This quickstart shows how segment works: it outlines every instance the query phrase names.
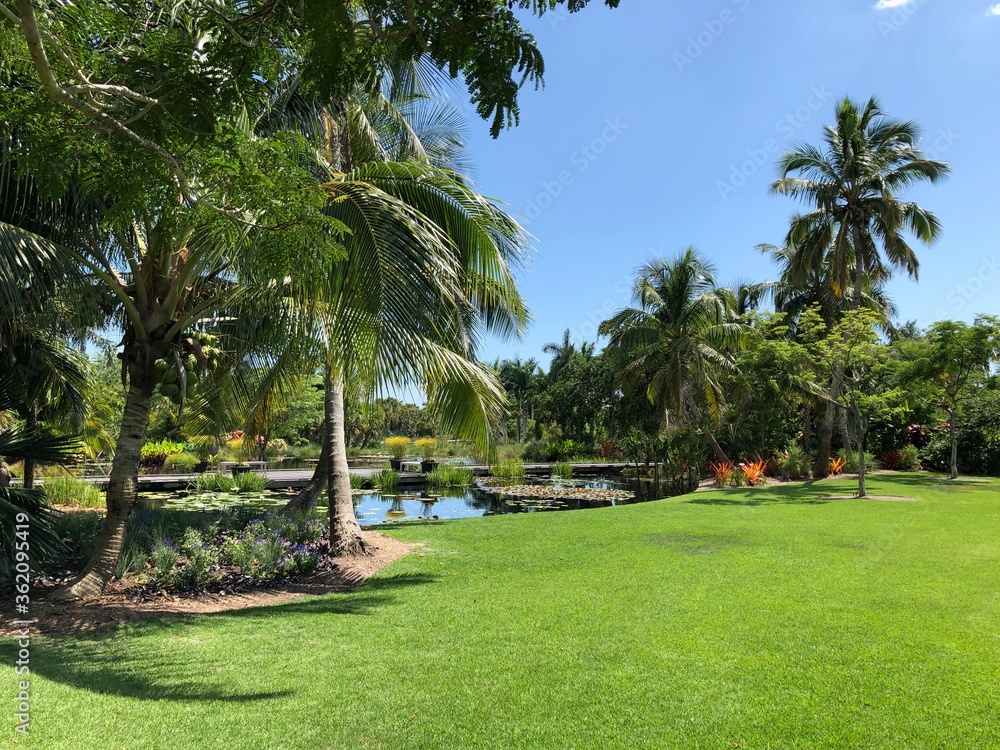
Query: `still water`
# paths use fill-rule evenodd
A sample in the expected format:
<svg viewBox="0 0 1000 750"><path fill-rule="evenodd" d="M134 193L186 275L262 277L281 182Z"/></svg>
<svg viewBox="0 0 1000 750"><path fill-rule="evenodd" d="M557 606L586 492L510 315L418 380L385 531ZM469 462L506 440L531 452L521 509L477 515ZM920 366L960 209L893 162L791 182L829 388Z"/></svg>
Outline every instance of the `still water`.
<svg viewBox="0 0 1000 750"><path fill-rule="evenodd" d="M623 490L634 494L634 498L596 501L563 498L545 499L490 494L477 488L455 489L438 492L402 493L394 495L372 492L354 495L355 511L361 525L372 525L434 519L456 519L515 513L544 512L598 508L652 501L670 496L665 487L648 481L617 482L600 481L568 483L545 483L545 487L582 487L588 489ZM140 500L140 507L183 510L222 509L234 506L258 506L264 508L274 508L283 506L295 493L267 492L262 495L244 496L221 493L197 494L188 492L144 494Z"/></svg>

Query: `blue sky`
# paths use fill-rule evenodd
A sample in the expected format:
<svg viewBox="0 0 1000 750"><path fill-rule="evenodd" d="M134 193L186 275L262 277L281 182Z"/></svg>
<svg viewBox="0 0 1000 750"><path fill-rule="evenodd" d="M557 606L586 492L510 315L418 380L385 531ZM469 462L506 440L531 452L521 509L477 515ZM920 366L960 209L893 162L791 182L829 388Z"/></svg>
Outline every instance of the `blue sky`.
<svg viewBox="0 0 1000 750"><path fill-rule="evenodd" d="M721 281L773 279L774 271L754 246L781 241L796 203L767 194L779 153L794 140L818 141L838 98L878 96L890 116L916 120L924 130L923 149L952 164L955 174L943 185L922 187L906 195L939 214L944 226L944 237L933 247L920 249L922 269L919 285L900 277L889 288L904 318L926 325L939 318L971 319L977 312L1000 314L1000 150L997 146L1000 121L1000 8L985 0L883 0L878 8L875 0L715 0L695 3L625 0L613 11L596 1L579 14L554 13L528 22L546 59L546 89L523 91L521 125L491 141L486 123L471 119L469 137L479 188L509 205L535 235L537 252L520 282L536 319L523 342L490 342L483 359L518 355L543 359L541 348L570 328L576 341L596 339L596 323L628 303L628 283L635 268L651 255L673 255L693 244L716 263Z"/></svg>

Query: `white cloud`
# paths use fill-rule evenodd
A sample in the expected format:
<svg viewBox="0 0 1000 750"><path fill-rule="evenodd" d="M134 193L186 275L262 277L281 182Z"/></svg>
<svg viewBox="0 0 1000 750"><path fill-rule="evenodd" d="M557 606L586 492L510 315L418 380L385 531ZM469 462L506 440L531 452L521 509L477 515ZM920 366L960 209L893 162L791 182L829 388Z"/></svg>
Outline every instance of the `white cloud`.
<svg viewBox="0 0 1000 750"><path fill-rule="evenodd" d="M996 4L988 8L987 15L1000 16L1000 4Z"/></svg>
<svg viewBox="0 0 1000 750"><path fill-rule="evenodd" d="M879 0L875 7L878 10L887 10L902 7L910 4L913 0Z"/></svg>

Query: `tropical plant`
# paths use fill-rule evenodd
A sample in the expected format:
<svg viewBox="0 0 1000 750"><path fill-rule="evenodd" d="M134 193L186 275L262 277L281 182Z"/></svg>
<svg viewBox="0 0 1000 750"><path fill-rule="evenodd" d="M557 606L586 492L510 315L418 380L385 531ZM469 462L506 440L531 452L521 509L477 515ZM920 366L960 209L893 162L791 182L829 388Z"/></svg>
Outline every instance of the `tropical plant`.
<svg viewBox="0 0 1000 750"><path fill-rule="evenodd" d="M471 468L446 464L440 464L427 474L427 480L430 487L436 489L472 486L475 482L475 474Z"/></svg>
<svg viewBox="0 0 1000 750"><path fill-rule="evenodd" d="M755 487L765 485L767 480L766 474L767 466L767 461L759 459L757 461L751 462L747 462L740 464L740 469L746 480L749 485Z"/></svg>
<svg viewBox="0 0 1000 750"><path fill-rule="evenodd" d="M374 486L380 491L384 493L395 493L398 489L400 477L399 473L391 469L383 469L373 474L371 480Z"/></svg>
<svg viewBox="0 0 1000 750"><path fill-rule="evenodd" d="M888 119L874 97L863 107L846 97L837 107L835 125L827 127L822 148L800 143L779 160L782 177L771 186L773 192L800 200L814 208L808 213L794 216L784 246L793 249L791 266L800 281L812 274L828 274L834 294L847 298L850 309L862 308L866 283L883 281L899 268L916 279L920 264L905 235L909 231L924 243L933 243L940 234L940 222L931 212L897 197L897 193L922 181L939 182L951 172L948 164L925 158L918 148L919 130L914 123ZM830 454L836 409L831 403L822 427L815 475L825 476ZM841 387L842 367L836 368L830 389L836 401ZM847 293L853 273L853 294Z"/></svg>
<svg viewBox="0 0 1000 750"><path fill-rule="evenodd" d="M781 456L779 460L779 470L782 476L792 480L798 480L808 478L810 474L811 460L801 446L797 444L792 444Z"/></svg>
<svg viewBox="0 0 1000 750"><path fill-rule="evenodd" d="M728 295L719 292L713 268L691 248L674 260L654 260L639 269L632 294L639 307L624 309L600 326L600 334L610 336L609 348L621 361L619 384L627 391L643 390L666 424L672 420L698 425L719 461L729 461L704 417L699 401L708 406L710 420L718 421L725 398L719 376L734 369L734 353L743 348L751 329L734 317L726 302Z"/></svg>
<svg viewBox="0 0 1000 750"><path fill-rule="evenodd" d="M833 476L839 476L843 474L848 464L848 458L839 456L831 459L829 469L829 474Z"/></svg>
<svg viewBox="0 0 1000 750"><path fill-rule="evenodd" d="M385 444L388 449L395 460L399 461L403 459L410 444L410 439L405 437L390 437L385 440Z"/></svg>
<svg viewBox="0 0 1000 750"><path fill-rule="evenodd" d="M717 462L709 462L709 470L716 486L721 488L727 487L731 484L733 477L736 472L736 467L732 462L726 461L721 461Z"/></svg>
<svg viewBox="0 0 1000 750"><path fill-rule="evenodd" d="M414 441L414 446L420 455L426 459L430 459L434 457L434 453L437 446L437 440L433 438L421 438Z"/></svg>

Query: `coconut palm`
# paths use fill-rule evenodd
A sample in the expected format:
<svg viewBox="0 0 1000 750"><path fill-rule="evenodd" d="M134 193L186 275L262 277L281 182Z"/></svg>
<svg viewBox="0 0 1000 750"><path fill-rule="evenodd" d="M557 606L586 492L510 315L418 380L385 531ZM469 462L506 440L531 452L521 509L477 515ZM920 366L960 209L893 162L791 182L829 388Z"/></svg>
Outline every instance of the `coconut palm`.
<svg viewBox="0 0 1000 750"><path fill-rule="evenodd" d="M476 193L464 178L445 166L457 163L459 139L445 135L454 112L425 105L422 93L395 103L389 97L359 93L351 102L319 108L301 100L286 103L294 127L305 133L312 127L329 201L326 214L350 231L343 241L347 259L333 259L318 299L309 293L305 307L286 298L286 311L277 330L289 342L272 353L273 362L261 364L270 372L254 396L248 427L257 432L280 401L273 394L313 371L317 353L324 363L326 434L315 475L289 508L302 509L311 506L324 486L328 487L334 552L344 555L366 550L353 513L344 436L344 396L349 390L354 400L363 401L388 388L415 387L424 389L444 428L488 448L505 397L493 373L475 361L475 350L483 331L513 336L522 330L528 317L511 272L527 248L523 232L502 210ZM421 137L429 122L436 125L428 146ZM424 116L407 119L419 101ZM282 326L300 331L294 339L281 331Z"/></svg>
<svg viewBox="0 0 1000 750"><path fill-rule="evenodd" d="M785 245L796 249L794 267L802 275L829 262L833 289L838 296L845 296L853 273L852 308L860 307L868 275L884 278L893 270L902 270L917 279L920 264L906 237L907 231L928 245L940 237L940 224L935 215L915 203L901 200L896 193L924 181L938 183L950 173L950 165L926 158L917 147L920 131L915 123L888 119L874 97L863 108L846 97L837 108L835 125L826 128L822 148L801 142L781 158L779 167L783 176L770 187L776 194L787 195L813 207L810 212L793 217Z"/></svg>
<svg viewBox="0 0 1000 750"><path fill-rule="evenodd" d="M711 266L691 248L673 260L653 260L639 269L633 291L636 307L624 309L600 325L600 334L610 337L609 348L612 354L621 358L620 385L626 392L644 388L649 401L657 410L666 424L671 420L698 425L719 460L729 460L705 422L700 404L706 405L713 420L718 420L724 398L719 376L735 367L734 353L743 347L749 332L748 326L736 319L727 303L733 292L720 292Z"/></svg>

